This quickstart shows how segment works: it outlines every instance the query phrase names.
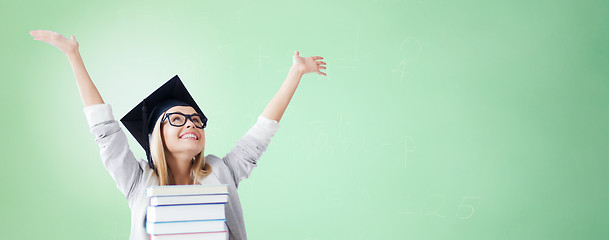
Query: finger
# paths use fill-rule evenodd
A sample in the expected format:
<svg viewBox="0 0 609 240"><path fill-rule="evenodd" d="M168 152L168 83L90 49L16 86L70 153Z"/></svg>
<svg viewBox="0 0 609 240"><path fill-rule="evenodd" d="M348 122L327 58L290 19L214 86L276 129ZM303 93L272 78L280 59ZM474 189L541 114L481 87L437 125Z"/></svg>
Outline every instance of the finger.
<svg viewBox="0 0 609 240"><path fill-rule="evenodd" d="M46 34L55 34L56 32L51 31L47 30L37 30L40 32Z"/></svg>
<svg viewBox="0 0 609 240"><path fill-rule="evenodd" d="M52 34L54 34L54 32L46 30L38 30L34 31L29 32L34 35L43 36L48 36Z"/></svg>
<svg viewBox="0 0 609 240"><path fill-rule="evenodd" d="M34 40L47 41L48 41L48 37L35 33L31 35L34 37Z"/></svg>
<svg viewBox="0 0 609 240"><path fill-rule="evenodd" d="M38 40L46 42L49 42L50 41L50 37L43 35L35 35L37 34L33 35L34 36L34 40Z"/></svg>
<svg viewBox="0 0 609 240"><path fill-rule="evenodd" d="M35 37L39 36L43 35L42 34L41 30L37 30L33 31L30 31L30 35Z"/></svg>
<svg viewBox="0 0 609 240"><path fill-rule="evenodd" d="M326 75L328 74L318 71L316 72L320 75L328 76Z"/></svg>
<svg viewBox="0 0 609 240"><path fill-rule="evenodd" d="M39 29L38 30L34 30L30 31L30 34L35 35L36 34L40 34L44 31Z"/></svg>
<svg viewBox="0 0 609 240"><path fill-rule="evenodd" d="M323 59L323 57L319 56L314 56L313 58L314 60Z"/></svg>
<svg viewBox="0 0 609 240"><path fill-rule="evenodd" d="M322 61L317 61L315 62L319 65L326 65L326 63Z"/></svg>
<svg viewBox="0 0 609 240"><path fill-rule="evenodd" d="M326 69L326 67L322 66L320 66L320 69Z"/></svg>
<svg viewBox="0 0 609 240"><path fill-rule="evenodd" d="M43 40L43 41L50 38L50 36L53 32L48 31L44 30L38 30L36 31L31 31L30 34L36 38L33 39L38 40Z"/></svg>

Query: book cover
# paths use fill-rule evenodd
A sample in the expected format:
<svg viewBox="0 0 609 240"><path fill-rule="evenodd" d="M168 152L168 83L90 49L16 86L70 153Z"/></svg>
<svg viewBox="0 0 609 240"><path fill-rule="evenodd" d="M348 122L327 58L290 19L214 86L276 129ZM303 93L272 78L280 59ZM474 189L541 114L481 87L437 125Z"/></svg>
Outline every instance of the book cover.
<svg viewBox="0 0 609 240"><path fill-rule="evenodd" d="M209 204L174 205L160 206L147 206L147 221L154 222L188 221L197 220L210 220L225 219L225 203L211 203Z"/></svg>
<svg viewBox="0 0 609 240"><path fill-rule="evenodd" d="M224 231L217 232L195 233L172 234L151 235L151 240L203 240L201 239L210 240L228 240L229 238L228 229L225 223L224 227Z"/></svg>
<svg viewBox="0 0 609 240"><path fill-rule="evenodd" d="M152 222L146 222L146 230L148 234L152 234L156 235L161 234L171 234L186 233L209 232L217 232L226 231L225 220L223 219L221 220L209 220L189 221L167 222L160 222L156 223Z"/></svg>
<svg viewBox="0 0 609 240"><path fill-rule="evenodd" d="M161 196L167 196L190 195L213 194L228 194L228 184L219 184L217 185L179 185L157 186L151 186L146 189L146 197Z"/></svg>
<svg viewBox="0 0 609 240"><path fill-rule="evenodd" d="M211 203L228 203L228 194L204 194L202 195L193 195L171 196L155 196L150 198L150 205L154 206L165 205L179 205L188 204Z"/></svg>

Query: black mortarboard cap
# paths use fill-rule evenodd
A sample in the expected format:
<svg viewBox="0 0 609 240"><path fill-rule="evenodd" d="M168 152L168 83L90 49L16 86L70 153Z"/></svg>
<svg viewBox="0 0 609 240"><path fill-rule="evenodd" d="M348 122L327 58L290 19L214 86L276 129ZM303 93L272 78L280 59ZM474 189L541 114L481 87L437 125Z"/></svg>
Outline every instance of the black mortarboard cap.
<svg viewBox="0 0 609 240"><path fill-rule="evenodd" d="M154 166L150 154L149 141L149 137L154 127L157 120L163 112L172 107L177 106L190 106L194 108L196 112L200 115L203 122L206 123L207 119L185 87L180 78L176 75L143 100L121 119L122 123L144 149L146 153L149 166L154 170Z"/></svg>

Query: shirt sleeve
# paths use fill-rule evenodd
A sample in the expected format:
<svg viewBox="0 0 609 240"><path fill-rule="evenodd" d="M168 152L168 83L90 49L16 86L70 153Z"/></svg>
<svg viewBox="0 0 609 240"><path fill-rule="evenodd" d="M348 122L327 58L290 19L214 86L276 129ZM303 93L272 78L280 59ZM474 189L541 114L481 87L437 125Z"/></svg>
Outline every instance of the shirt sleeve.
<svg viewBox="0 0 609 240"><path fill-rule="evenodd" d="M111 106L108 104L96 104L84 108L84 112L90 128L90 132L95 136L95 140L99 145L101 159L104 166L114 180L118 189L129 199L139 179L142 175L143 171L129 147L126 136L119 124L113 117Z"/></svg>
<svg viewBox="0 0 609 240"><path fill-rule="evenodd" d="M233 176L237 188L241 180L249 177L254 167L257 167L257 162L260 158L262 154L267 148L271 139L279 128L279 124L277 121L269 119L261 115L257 118L257 121L237 143L225 157L223 157L223 162L228 166Z"/></svg>

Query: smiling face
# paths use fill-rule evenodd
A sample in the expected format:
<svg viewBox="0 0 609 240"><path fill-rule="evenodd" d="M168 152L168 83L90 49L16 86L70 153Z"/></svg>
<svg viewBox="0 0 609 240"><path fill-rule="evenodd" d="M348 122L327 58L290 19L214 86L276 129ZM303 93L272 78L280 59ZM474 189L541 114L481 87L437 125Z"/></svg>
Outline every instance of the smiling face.
<svg viewBox="0 0 609 240"><path fill-rule="evenodd" d="M170 125L168 121L172 121L172 119L167 119L161 123L162 132L162 136L164 140L165 148L173 155L180 158L191 159L198 154L203 152L205 144L205 134L204 129L197 128L193 122L189 119L186 119L185 125L177 127ZM197 114L193 107L185 106L176 106L169 109L166 113L170 113L179 112L187 115L192 114Z"/></svg>

